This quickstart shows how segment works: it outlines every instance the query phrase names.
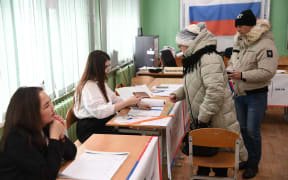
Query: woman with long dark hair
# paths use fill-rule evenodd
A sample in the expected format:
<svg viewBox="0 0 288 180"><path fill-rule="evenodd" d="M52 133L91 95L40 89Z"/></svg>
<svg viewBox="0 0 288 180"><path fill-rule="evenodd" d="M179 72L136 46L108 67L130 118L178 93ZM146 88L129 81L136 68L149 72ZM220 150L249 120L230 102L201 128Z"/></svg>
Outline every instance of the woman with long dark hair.
<svg viewBox="0 0 288 180"><path fill-rule="evenodd" d="M108 54L104 52L99 50L95 50L89 54L84 72L76 88L74 99L75 104L73 110L75 115L79 120L77 124L77 136L80 142L84 142L88 138L94 133L99 133L103 134L107 133L111 134L118 133L117 130L112 127L105 126L106 122L108 122L115 114L117 112L123 108L134 105L139 105L140 108L147 109L151 106L144 104L140 103L141 98L139 97L133 96L128 99L124 101L111 90L106 83L107 75L110 70L110 58Z"/></svg>
<svg viewBox="0 0 288 180"><path fill-rule="evenodd" d="M62 160L73 160L76 154L76 146L64 135L66 126L63 119L54 113L54 107L48 95L39 87L20 87L14 94L11 99L7 109L3 133L0 143L0 179L30 179L36 180L43 179L47 180L56 179Z"/></svg>

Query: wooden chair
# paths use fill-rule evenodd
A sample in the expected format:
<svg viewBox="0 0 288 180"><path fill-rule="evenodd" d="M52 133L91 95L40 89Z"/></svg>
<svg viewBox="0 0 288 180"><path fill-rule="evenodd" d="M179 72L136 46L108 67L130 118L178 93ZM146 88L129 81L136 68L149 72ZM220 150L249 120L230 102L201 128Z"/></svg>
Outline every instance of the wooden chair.
<svg viewBox="0 0 288 180"><path fill-rule="evenodd" d="M75 116L73 111L73 107L71 108L70 108L66 115L66 123L68 131L69 139L72 139L70 140L75 141L74 143L78 148L81 144L82 143L78 140L77 139L76 130L76 126L71 126L75 123L78 122L79 119Z"/></svg>
<svg viewBox="0 0 288 180"><path fill-rule="evenodd" d="M67 129L71 127L72 125L73 124L78 121L78 118L74 115L73 108L70 108L66 115L66 121Z"/></svg>
<svg viewBox="0 0 288 180"><path fill-rule="evenodd" d="M189 133L189 153L190 171L191 179L232 179L237 180L237 175L239 167L239 146L240 140L239 135L231 131L223 129L217 128L203 128L199 129L193 130ZM233 177L218 177L202 176L194 175L193 170L195 166L199 166L215 168L230 168L234 169L234 173ZM211 147L226 148L231 148L235 150L234 152L218 152L216 155L209 157L192 156L193 152L192 145Z"/></svg>
<svg viewBox="0 0 288 180"><path fill-rule="evenodd" d="M137 76L133 78L132 77L131 84L132 86L139 85L143 85L148 84L154 80L154 77L150 76Z"/></svg>

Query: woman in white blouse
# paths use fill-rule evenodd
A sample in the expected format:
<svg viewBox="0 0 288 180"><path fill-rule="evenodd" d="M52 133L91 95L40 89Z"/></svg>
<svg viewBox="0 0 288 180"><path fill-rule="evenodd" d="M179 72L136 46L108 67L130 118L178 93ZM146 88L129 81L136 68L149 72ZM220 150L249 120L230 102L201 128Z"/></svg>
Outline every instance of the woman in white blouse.
<svg viewBox="0 0 288 180"><path fill-rule="evenodd" d="M145 104L140 104L141 98L133 96L130 98L124 101L111 90L106 83L107 75L110 69L110 58L108 54L100 50L96 50L89 54L85 69L83 74L76 88L74 99L75 99L75 102L73 110L75 115L79 120L77 124L77 137L82 143L94 133L99 133L103 134L107 133L111 134L113 133L117 133L117 130L112 127L105 126L106 122L107 122L114 116L116 112L128 106L137 105L144 109L150 108L150 106Z"/></svg>

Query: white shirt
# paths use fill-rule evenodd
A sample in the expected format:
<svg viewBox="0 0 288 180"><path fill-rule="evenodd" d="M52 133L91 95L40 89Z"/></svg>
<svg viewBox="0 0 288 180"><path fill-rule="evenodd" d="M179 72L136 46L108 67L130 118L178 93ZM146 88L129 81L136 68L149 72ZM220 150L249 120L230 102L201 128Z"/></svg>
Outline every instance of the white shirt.
<svg viewBox="0 0 288 180"><path fill-rule="evenodd" d="M115 112L115 103L117 103L123 101L119 96L116 96L114 92L110 89L106 83L105 84L106 91L109 102L107 103L104 96L103 96L101 91L97 84L99 84L95 81L88 80L84 86L82 90L81 103L80 108L78 108L79 106L78 98L76 94L75 95L75 100L74 113L76 117L80 119L93 117L98 119L102 119L110 116L114 114Z"/></svg>

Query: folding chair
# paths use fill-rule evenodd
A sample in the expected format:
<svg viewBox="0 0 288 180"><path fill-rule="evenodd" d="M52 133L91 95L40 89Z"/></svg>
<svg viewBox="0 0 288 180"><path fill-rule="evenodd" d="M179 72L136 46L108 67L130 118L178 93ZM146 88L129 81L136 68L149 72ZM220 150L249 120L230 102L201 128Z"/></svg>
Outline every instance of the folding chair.
<svg viewBox="0 0 288 180"><path fill-rule="evenodd" d="M232 179L237 180L237 175L239 167L238 168L239 162L239 146L240 140L239 135L234 132L225 129L215 128L201 128L193 130L189 133L189 153L190 171L191 179ZM193 170L196 166L208 167L213 168L230 168L234 169L234 173L233 177L218 177L204 176L194 175ZM195 145L209 147L228 148L232 148L235 152L219 152L215 155L210 157L193 156L193 150L192 145Z"/></svg>

